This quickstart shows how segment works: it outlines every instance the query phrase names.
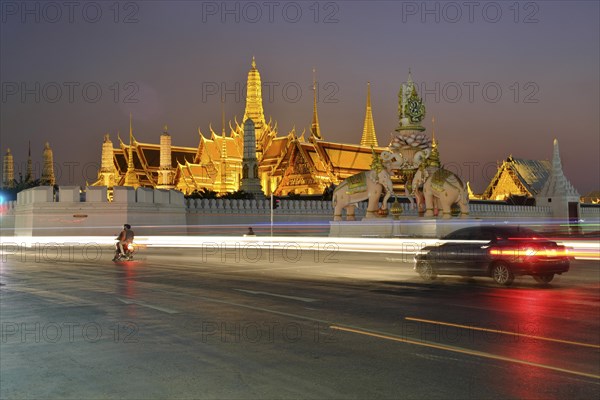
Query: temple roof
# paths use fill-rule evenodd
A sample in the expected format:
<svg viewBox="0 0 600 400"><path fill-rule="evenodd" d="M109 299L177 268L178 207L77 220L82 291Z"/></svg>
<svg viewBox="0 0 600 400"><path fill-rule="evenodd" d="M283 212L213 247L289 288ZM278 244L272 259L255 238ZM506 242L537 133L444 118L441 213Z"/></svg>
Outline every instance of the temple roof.
<svg viewBox="0 0 600 400"><path fill-rule="evenodd" d="M507 160L507 162L512 162L511 166L517 174L521 182L532 195L537 194L542 188L549 177L552 166L549 160L532 160L513 158L510 156Z"/></svg>
<svg viewBox="0 0 600 400"><path fill-rule="evenodd" d="M266 150L263 154L263 160L273 158L277 158L284 152L289 140L287 136L283 137L277 137L273 139L270 146Z"/></svg>
<svg viewBox="0 0 600 400"><path fill-rule="evenodd" d="M495 175L488 186L483 193L482 198L491 198L502 176L506 173L513 179L516 186L521 188L528 193L529 196L534 196L538 194L546 182L551 173L552 166L549 160L534 160L515 158L511 155L506 159L498 169Z"/></svg>
<svg viewBox="0 0 600 400"><path fill-rule="evenodd" d="M349 171L369 170L372 160L372 151L370 147L355 145L342 144L329 142L318 142L315 146L320 146L326 156L331 167L336 171L344 170ZM376 149L378 153L381 150Z"/></svg>

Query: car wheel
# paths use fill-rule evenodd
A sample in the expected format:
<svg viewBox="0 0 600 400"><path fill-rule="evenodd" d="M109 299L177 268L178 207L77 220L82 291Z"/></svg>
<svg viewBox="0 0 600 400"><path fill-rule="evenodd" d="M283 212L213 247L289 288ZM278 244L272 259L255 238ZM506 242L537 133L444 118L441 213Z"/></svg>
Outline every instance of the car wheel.
<svg viewBox="0 0 600 400"><path fill-rule="evenodd" d="M533 276L533 277L536 281L537 282L542 284L546 284L550 283L553 279L554 278L554 274L550 273L552 274L536 275Z"/></svg>
<svg viewBox="0 0 600 400"><path fill-rule="evenodd" d="M422 279L428 281L436 279L437 275L438 274L435 274L432 267L430 263L426 262L419 264L417 270Z"/></svg>
<svg viewBox="0 0 600 400"><path fill-rule="evenodd" d="M514 280L514 276L508 265L504 263L498 263L493 266L491 270L491 275L493 279L497 284L505 286L509 286Z"/></svg>

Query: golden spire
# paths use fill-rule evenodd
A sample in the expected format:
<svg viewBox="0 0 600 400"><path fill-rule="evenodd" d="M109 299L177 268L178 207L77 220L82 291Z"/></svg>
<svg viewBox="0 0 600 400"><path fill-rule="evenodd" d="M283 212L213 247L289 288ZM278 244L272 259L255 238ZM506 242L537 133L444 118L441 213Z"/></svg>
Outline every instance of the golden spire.
<svg viewBox="0 0 600 400"><path fill-rule="evenodd" d="M8 148L4 157L3 170L3 179L2 186L8 188L14 187L14 160L10 148Z"/></svg>
<svg viewBox="0 0 600 400"><path fill-rule="evenodd" d="M221 103L222 119L222 135L224 138L225 134L225 116L224 103L223 99L221 99Z"/></svg>
<svg viewBox="0 0 600 400"><path fill-rule="evenodd" d="M313 67L313 90L314 96L313 115L311 127L311 137L320 140L322 139L320 131L320 127L318 119L317 106L316 80L316 71Z"/></svg>
<svg viewBox="0 0 600 400"><path fill-rule="evenodd" d="M441 167L441 163L440 161L438 148L436 139L435 138L435 119L436 118L432 117L432 139L431 152L429 157L427 161L427 165L432 167L439 168Z"/></svg>
<svg viewBox="0 0 600 400"><path fill-rule="evenodd" d="M246 121L249 117L254 122L257 135L256 136L258 142L262 137L262 132L263 128L266 124L263 108L262 99L261 81L260 74L256 66L255 58L253 56L252 63L252 67L248 73L248 77L246 89L247 93L245 111L244 116L242 121Z"/></svg>
<svg viewBox="0 0 600 400"><path fill-rule="evenodd" d="M219 193L227 193L227 160L228 156L227 151L227 145L224 133L221 139L221 151L220 170L221 174L220 179L220 188Z"/></svg>
<svg viewBox="0 0 600 400"><path fill-rule="evenodd" d="M136 188L140 186L137 175L134 168L133 155L133 145L134 139L133 141L132 122L132 115L130 112L130 127L128 157L128 165L125 178L125 186L132 186Z"/></svg>
<svg viewBox="0 0 600 400"><path fill-rule="evenodd" d="M222 121L221 143L220 166L220 188L219 192L222 194L228 192L227 183L228 172L227 169L227 160L228 156L227 147L225 125L225 117L224 102L222 97L221 101Z"/></svg>
<svg viewBox="0 0 600 400"><path fill-rule="evenodd" d="M55 184L55 178L53 164L53 153L48 142L46 142L45 147L43 153L43 167L41 181L40 183L43 185L52 186Z"/></svg>
<svg viewBox="0 0 600 400"><path fill-rule="evenodd" d="M33 181L33 169L31 155L31 143L29 140L28 151L27 169L25 181L29 183Z"/></svg>
<svg viewBox="0 0 600 400"><path fill-rule="evenodd" d="M370 82L368 82L367 95L366 112L363 130L363 133L360 144L364 146L378 147L378 142L376 136L373 119L372 112L370 94Z"/></svg>
<svg viewBox="0 0 600 400"><path fill-rule="evenodd" d="M132 122L132 115L130 112L130 122L129 143L129 148L128 167L128 171L134 167L133 160L133 143Z"/></svg>

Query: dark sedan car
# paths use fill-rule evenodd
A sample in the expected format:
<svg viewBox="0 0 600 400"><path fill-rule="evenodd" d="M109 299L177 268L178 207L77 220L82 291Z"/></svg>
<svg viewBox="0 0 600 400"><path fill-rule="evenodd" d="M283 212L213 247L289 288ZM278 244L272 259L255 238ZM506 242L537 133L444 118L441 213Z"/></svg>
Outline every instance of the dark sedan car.
<svg viewBox="0 0 600 400"><path fill-rule="evenodd" d="M565 247L545 238L531 229L514 226L477 226L460 229L442 238L444 242L438 246L427 246L420 250L415 257L415 269L425 281L434 279L439 275L482 276L491 276L497 284L508 286L513 282L515 276L522 275L532 275L537 282L544 284L550 283L556 274L561 274L568 271L570 267L570 258Z"/></svg>

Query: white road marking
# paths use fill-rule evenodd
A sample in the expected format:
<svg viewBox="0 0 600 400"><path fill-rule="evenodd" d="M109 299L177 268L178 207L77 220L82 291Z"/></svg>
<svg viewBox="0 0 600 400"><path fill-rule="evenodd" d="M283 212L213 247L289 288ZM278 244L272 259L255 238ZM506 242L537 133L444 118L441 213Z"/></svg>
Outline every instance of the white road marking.
<svg viewBox="0 0 600 400"><path fill-rule="evenodd" d="M300 297L283 295L266 292L260 291L256 291L241 289L234 289L234 290L251 294L256 295L263 295L283 298L300 301L305 302L314 302L319 300L317 299Z"/></svg>
<svg viewBox="0 0 600 400"><path fill-rule="evenodd" d="M54 303L60 304L83 305L95 305L96 303L91 302L80 297L73 296L61 293L38 289L17 285L11 285L8 289L12 291L32 294L46 299Z"/></svg>
<svg viewBox="0 0 600 400"><path fill-rule="evenodd" d="M135 304L140 306L149 308L163 312L170 314L176 314L180 312L178 311L158 306L153 305L140 301L139 301L127 299L116 298L120 301L125 304Z"/></svg>

